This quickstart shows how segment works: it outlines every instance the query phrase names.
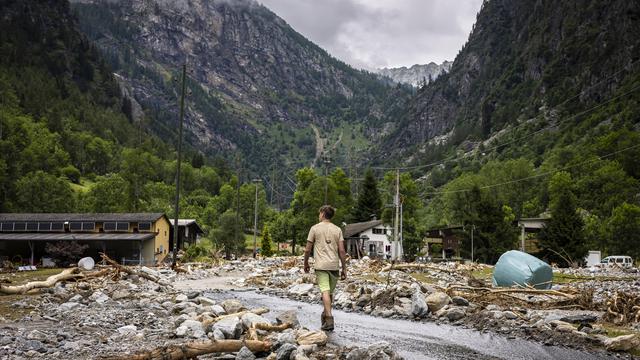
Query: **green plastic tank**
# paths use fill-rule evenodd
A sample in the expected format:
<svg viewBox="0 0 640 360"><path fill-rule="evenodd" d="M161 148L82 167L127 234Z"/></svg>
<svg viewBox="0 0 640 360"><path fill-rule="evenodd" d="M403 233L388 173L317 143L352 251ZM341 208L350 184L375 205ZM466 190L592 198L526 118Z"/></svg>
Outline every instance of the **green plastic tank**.
<svg viewBox="0 0 640 360"><path fill-rule="evenodd" d="M550 289L552 285L552 280L553 274L552 269L548 264L533 256L523 252L515 250L511 250L502 254L495 266L493 276L493 282L494 286L502 287L523 286L521 287L531 286L538 289Z"/></svg>

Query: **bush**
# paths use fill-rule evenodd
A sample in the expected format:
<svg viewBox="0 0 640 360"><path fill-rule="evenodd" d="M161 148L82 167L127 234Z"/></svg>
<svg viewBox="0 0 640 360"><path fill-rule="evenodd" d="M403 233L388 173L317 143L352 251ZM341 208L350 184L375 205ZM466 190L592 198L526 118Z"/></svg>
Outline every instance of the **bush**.
<svg viewBox="0 0 640 360"><path fill-rule="evenodd" d="M84 244L80 244L76 241L56 241L58 242L46 243L45 248L45 252L49 255L55 260L58 265L67 266L78 261L89 247L89 245Z"/></svg>
<svg viewBox="0 0 640 360"><path fill-rule="evenodd" d="M61 169L61 172L63 176L64 176L72 182L79 185L80 181L81 174L80 172L77 168L72 165L69 165Z"/></svg>
<svg viewBox="0 0 640 360"><path fill-rule="evenodd" d="M185 253L182 260L185 262L193 262L191 261L200 262L204 262L212 259L213 251L213 243L209 240L205 239L196 244L193 244L185 249Z"/></svg>

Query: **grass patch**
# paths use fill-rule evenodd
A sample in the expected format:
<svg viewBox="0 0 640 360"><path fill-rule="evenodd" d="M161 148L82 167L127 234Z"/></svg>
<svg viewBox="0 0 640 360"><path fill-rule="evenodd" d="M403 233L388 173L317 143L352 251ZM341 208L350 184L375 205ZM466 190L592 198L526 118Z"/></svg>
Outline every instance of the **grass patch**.
<svg viewBox="0 0 640 360"><path fill-rule="evenodd" d="M423 283L429 284L433 284L438 283L436 279L427 275L428 274L417 272L412 273L408 274L417 281Z"/></svg>
<svg viewBox="0 0 640 360"><path fill-rule="evenodd" d="M58 268L43 268L33 271L27 271L8 273L4 273L0 274L0 279L8 280L12 282L6 285L20 285L26 283L30 281L37 281L44 280L50 276L60 273L64 269Z"/></svg>
<svg viewBox="0 0 640 360"><path fill-rule="evenodd" d="M493 268L484 268L481 270L472 271L471 275L477 279L488 280L492 278L493 274Z"/></svg>
<svg viewBox="0 0 640 360"><path fill-rule="evenodd" d="M0 279L12 281L10 283L4 284L11 286L24 284L31 281L37 281L44 280L50 276L60 273L63 269L57 268L44 268L33 271L29 271L8 273L0 273ZM0 316L7 319L16 320L28 314L33 310L30 308L13 307L12 304L18 301L23 300L27 297L39 295L0 295Z"/></svg>

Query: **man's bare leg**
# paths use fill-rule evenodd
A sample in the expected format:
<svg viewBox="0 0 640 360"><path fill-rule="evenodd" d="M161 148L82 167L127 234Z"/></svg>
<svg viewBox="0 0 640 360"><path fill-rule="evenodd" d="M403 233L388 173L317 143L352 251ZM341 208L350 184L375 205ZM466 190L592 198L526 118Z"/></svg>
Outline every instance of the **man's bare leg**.
<svg viewBox="0 0 640 360"><path fill-rule="evenodd" d="M325 317L332 316L332 297L329 291L326 291L322 292L322 300L324 309L324 313Z"/></svg>

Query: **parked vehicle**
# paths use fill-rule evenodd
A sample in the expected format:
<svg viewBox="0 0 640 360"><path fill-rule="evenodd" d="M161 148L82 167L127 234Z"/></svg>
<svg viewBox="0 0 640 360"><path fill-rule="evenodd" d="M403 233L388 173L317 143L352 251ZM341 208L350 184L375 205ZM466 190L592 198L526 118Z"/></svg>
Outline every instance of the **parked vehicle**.
<svg viewBox="0 0 640 360"><path fill-rule="evenodd" d="M633 267L633 259L629 256L608 256L604 258L603 258L600 263L601 266L610 266L614 265L614 264L625 268L629 268Z"/></svg>

